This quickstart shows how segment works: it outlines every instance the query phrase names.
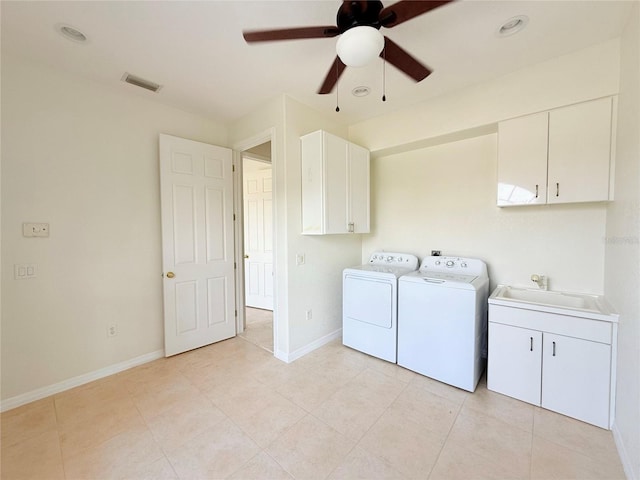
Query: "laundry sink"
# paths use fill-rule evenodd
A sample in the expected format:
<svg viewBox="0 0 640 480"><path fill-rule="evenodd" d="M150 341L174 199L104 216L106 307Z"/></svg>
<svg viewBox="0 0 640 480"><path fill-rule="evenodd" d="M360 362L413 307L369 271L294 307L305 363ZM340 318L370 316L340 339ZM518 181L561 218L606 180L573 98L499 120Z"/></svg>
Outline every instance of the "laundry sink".
<svg viewBox="0 0 640 480"><path fill-rule="evenodd" d="M546 311L570 310L582 312L588 316L607 316L613 313L613 310L602 296L580 293L573 293L557 291L550 291L522 288L502 285L497 287L491 295L489 299L489 303Z"/></svg>
<svg viewBox="0 0 640 480"><path fill-rule="evenodd" d="M532 303L561 307L585 310L598 310L594 296L579 294L572 294L561 292L526 289L522 289L511 287L507 287L502 290L501 295L503 298Z"/></svg>

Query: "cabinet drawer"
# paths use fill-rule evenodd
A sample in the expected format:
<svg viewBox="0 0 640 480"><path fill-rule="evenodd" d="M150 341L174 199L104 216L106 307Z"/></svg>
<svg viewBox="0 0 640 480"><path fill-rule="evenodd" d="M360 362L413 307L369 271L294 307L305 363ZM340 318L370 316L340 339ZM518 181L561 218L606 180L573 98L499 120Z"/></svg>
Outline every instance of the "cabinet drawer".
<svg viewBox="0 0 640 480"><path fill-rule="evenodd" d="M498 323L579 338L607 344L611 344L612 338L612 326L609 322L587 319L578 316L562 315L517 308L489 304L489 322Z"/></svg>

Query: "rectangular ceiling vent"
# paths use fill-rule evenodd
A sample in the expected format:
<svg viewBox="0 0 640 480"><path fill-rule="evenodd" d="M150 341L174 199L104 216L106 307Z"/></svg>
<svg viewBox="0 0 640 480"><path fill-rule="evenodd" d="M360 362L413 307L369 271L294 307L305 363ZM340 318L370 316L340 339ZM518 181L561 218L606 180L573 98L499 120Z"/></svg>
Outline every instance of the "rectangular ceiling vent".
<svg viewBox="0 0 640 480"><path fill-rule="evenodd" d="M157 92L163 87L161 85L131 74L126 72L121 79L121 80L127 83L149 90L153 92Z"/></svg>

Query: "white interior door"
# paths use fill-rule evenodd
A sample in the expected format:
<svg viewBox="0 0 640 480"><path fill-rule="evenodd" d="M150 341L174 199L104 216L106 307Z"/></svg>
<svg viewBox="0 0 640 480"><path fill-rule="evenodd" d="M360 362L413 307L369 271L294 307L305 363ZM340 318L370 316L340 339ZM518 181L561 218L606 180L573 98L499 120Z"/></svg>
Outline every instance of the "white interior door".
<svg viewBox="0 0 640 480"><path fill-rule="evenodd" d="M273 248L272 239L273 235L272 216L272 168L264 168L257 170L247 169L243 170L244 184L244 242L245 250L244 254L245 280L245 306L273 310Z"/></svg>
<svg viewBox="0 0 640 480"><path fill-rule="evenodd" d="M164 284L165 355L169 356L232 337L236 334L235 318L232 153L229 149L166 135L160 135L161 210L162 220Z"/></svg>

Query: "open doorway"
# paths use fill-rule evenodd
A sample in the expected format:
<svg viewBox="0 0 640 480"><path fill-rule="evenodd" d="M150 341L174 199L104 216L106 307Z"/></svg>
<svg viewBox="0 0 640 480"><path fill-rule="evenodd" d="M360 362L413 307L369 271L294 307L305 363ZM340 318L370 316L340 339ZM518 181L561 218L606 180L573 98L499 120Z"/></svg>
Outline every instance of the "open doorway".
<svg viewBox="0 0 640 480"><path fill-rule="evenodd" d="M245 328L241 335L247 340L273 353L273 304L274 300L273 271L273 222L271 142L265 142L242 152L244 265Z"/></svg>

